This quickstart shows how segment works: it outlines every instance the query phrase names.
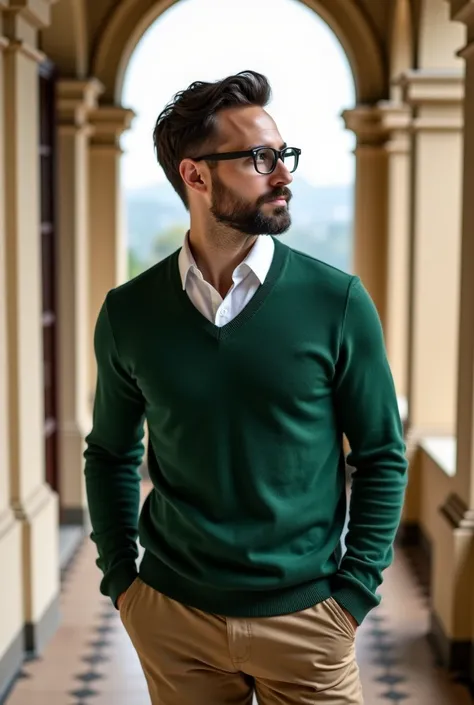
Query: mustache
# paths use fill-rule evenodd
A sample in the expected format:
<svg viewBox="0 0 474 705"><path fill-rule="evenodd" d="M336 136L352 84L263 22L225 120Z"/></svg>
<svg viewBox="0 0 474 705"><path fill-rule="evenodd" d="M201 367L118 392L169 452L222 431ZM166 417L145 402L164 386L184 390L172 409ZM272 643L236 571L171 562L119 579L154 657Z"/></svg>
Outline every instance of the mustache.
<svg viewBox="0 0 474 705"><path fill-rule="evenodd" d="M261 197L259 204L260 205L264 203L269 202L275 199L281 198L285 198L288 202L292 199L292 194L290 190L286 187L282 187L274 191L270 194L266 196Z"/></svg>

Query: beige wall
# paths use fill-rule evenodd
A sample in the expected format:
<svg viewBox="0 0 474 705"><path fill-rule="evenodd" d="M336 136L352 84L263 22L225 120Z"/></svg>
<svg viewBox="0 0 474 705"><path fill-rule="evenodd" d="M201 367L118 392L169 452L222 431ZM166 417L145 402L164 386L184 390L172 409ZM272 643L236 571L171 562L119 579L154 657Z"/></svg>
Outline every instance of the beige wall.
<svg viewBox="0 0 474 705"><path fill-rule="evenodd" d="M42 649L39 624L45 639L54 622L44 619L55 614L59 587L58 552L58 499L45 483L43 426L44 422L43 393L39 210L38 64L45 57L36 50L37 28L48 21L48 1L27 9L21 4L10 5L8 14L3 14L5 3L0 1L0 15L6 41L0 40L3 51L0 61L0 133L2 137L0 151L0 347L0 562L9 568L2 577L2 599L0 603L0 659L7 653L10 664L22 655L24 625L28 623L31 636L29 647Z"/></svg>
<svg viewBox="0 0 474 705"><path fill-rule="evenodd" d="M5 206L4 190L5 186L5 160L3 138L0 142L0 565L9 567L2 572L2 598L0 602L0 660L4 656L21 632L23 621L22 583L23 577L21 558L21 536L20 525L16 520L10 504L11 491L9 440L8 401L7 317L6 298L6 251ZM4 135L5 88L4 83L4 57L5 41L0 36L0 135Z"/></svg>

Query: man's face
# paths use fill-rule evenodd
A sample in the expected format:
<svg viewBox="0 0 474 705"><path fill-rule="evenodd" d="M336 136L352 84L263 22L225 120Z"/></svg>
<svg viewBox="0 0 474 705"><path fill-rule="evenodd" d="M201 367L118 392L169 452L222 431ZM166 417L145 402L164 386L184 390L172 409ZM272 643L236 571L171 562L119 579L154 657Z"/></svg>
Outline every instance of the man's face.
<svg viewBox="0 0 474 705"><path fill-rule="evenodd" d="M218 162L216 168L211 171L212 182L211 211L216 221L227 225L247 235L279 235L287 231L291 224L291 218L287 204L293 195L287 186L293 179L286 166L279 160L273 173L265 175L259 174L255 169L253 157L232 160ZM248 150L261 145L281 149L284 143L272 118L261 107L249 106L224 110L219 116L219 134L221 138L219 146L215 151L219 153Z"/></svg>

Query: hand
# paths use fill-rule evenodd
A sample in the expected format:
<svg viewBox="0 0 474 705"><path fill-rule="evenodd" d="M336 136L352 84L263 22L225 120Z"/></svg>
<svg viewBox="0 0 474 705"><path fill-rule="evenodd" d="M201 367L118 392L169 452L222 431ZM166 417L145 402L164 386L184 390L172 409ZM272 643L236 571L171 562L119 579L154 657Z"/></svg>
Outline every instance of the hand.
<svg viewBox="0 0 474 705"><path fill-rule="evenodd" d="M121 593L118 598L117 601L117 607L120 612L121 605L125 597L126 593L126 591L122 593Z"/></svg>
<svg viewBox="0 0 474 705"><path fill-rule="evenodd" d="M353 616L349 613L347 609L341 606L341 608L346 616L353 627L355 633L357 630L359 625L358 624Z"/></svg>

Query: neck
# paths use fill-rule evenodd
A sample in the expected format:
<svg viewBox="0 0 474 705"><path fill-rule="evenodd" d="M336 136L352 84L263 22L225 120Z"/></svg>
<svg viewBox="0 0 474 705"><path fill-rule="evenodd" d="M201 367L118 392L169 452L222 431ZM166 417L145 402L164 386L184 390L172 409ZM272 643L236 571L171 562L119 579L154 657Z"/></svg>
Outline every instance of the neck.
<svg viewBox="0 0 474 705"><path fill-rule="evenodd" d="M189 242L193 256L205 280L210 284L224 297L232 285L232 276L235 269L246 257L255 243L258 236L249 236L214 221L201 228L197 223L191 223Z"/></svg>

